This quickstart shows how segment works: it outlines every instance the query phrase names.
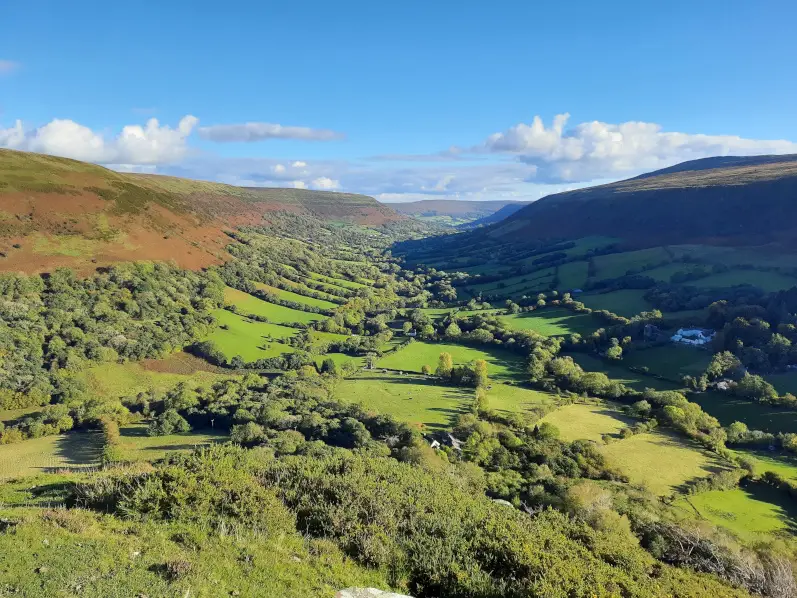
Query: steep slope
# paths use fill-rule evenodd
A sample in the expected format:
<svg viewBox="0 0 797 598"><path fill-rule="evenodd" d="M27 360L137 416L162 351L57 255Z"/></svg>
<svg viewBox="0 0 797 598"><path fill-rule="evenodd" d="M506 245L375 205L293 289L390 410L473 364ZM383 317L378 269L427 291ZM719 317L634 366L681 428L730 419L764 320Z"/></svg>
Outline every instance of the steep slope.
<svg viewBox="0 0 797 598"><path fill-rule="evenodd" d="M703 243L727 245L755 245L778 242L794 245L797 228L797 155L785 156L725 157L691 161L624 181L549 196L530 205L498 224L475 233L495 240L514 242L548 239L572 239L593 235L621 238L633 243L652 245L666 243Z"/></svg>
<svg viewBox="0 0 797 598"><path fill-rule="evenodd" d="M292 189L248 188L164 176L120 173L87 163L37 154L0 150L0 253L0 270L39 272L65 265L84 269L130 259L172 259L183 267L198 268L226 259L222 248L230 241L224 231L239 225L261 223L274 213L287 211L322 219L377 225L403 218L389 208L364 195Z"/></svg>
<svg viewBox="0 0 797 598"><path fill-rule="evenodd" d="M425 200L421 201L388 204L397 212L417 219L455 226L466 224L489 216L509 205L525 206L529 202L485 201L438 200Z"/></svg>

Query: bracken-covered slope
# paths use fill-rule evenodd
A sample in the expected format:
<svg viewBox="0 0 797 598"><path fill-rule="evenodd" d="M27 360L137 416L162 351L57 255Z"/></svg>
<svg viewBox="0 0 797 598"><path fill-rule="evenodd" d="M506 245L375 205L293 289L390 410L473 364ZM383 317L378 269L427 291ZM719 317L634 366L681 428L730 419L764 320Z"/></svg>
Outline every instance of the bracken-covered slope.
<svg viewBox="0 0 797 598"><path fill-rule="evenodd" d="M797 237L797 155L783 156L725 157L696 160L620 182L552 195L531 204L505 220L473 234L486 236L494 240L513 242L550 239L573 239L593 235L619 238L638 244L702 243L728 245L755 245L778 242L793 246Z"/></svg>
<svg viewBox="0 0 797 598"><path fill-rule="evenodd" d="M120 173L88 163L37 154L0 150L0 253L0 271L48 272L60 265L86 269L121 261L171 259L183 267L200 268L226 259L223 248L230 240L224 232L240 225L262 223L276 212L292 212L328 220L377 225L403 218L369 196L295 189L248 188L164 176Z"/></svg>

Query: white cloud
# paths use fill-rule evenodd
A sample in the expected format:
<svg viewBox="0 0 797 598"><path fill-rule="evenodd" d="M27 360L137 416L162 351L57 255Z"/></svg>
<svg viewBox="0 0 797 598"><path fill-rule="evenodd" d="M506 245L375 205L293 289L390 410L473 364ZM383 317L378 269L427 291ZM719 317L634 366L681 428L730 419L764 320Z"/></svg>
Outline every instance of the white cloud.
<svg viewBox="0 0 797 598"><path fill-rule="evenodd" d="M326 129L316 129L308 127L286 126L278 124L259 122L250 122L242 124L218 125L199 128L199 135L214 142L252 142L270 139L290 139L310 141L327 141L343 139L344 135L338 132Z"/></svg>
<svg viewBox="0 0 797 598"><path fill-rule="evenodd" d="M9 74L19 69L20 65L18 62L10 60L4 59L0 59L0 75Z"/></svg>
<svg viewBox="0 0 797 598"><path fill-rule="evenodd" d="M280 174L285 172L286 170L285 166L281 164L278 164L274 165L273 170L276 174Z"/></svg>
<svg viewBox="0 0 797 598"><path fill-rule="evenodd" d="M340 182L336 180L326 177L318 177L311 182L312 187L321 190L335 190L340 188Z"/></svg>
<svg viewBox="0 0 797 598"><path fill-rule="evenodd" d="M21 120L16 120L14 126L6 129L0 128L0 147L16 149L23 144L25 139L25 131Z"/></svg>
<svg viewBox="0 0 797 598"><path fill-rule="evenodd" d="M292 184L293 188L300 189L307 189L307 184L304 182L300 180L294 180L296 181L292 181Z"/></svg>
<svg viewBox="0 0 797 598"><path fill-rule="evenodd" d="M307 163L303 161L294 161L291 166L294 168L303 168L307 166Z"/></svg>
<svg viewBox="0 0 797 598"><path fill-rule="evenodd" d="M639 173L669 166L683 161L712 156L797 153L797 143L784 140L758 140L726 135L711 135L664 132L659 124L633 121L617 124L594 121L580 124L569 130L564 129L570 114L561 114L556 116L551 127L546 127L537 115L530 124L519 123L503 132L493 134L481 145L470 150L515 155L523 162L536 167L541 180L571 181L587 181Z"/></svg>
<svg viewBox="0 0 797 598"><path fill-rule="evenodd" d="M165 125L161 126L156 118L150 119L145 126L129 125L124 127L119 135L111 140L72 120L56 119L37 129L25 130L20 120L13 128L0 130L0 146L9 148L48 154L104 164L160 164L177 162L185 156L187 148L187 139L198 121L194 116L188 115L181 119L175 129Z"/></svg>

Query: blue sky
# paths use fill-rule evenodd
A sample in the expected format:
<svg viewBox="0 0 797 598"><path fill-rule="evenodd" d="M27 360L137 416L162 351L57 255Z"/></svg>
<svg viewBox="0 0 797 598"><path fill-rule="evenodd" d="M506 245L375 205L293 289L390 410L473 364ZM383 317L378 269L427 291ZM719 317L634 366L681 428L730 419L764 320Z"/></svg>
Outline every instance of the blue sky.
<svg viewBox="0 0 797 598"><path fill-rule="evenodd" d="M784 1L552 2L180 2L49 2L5 0L1 10L4 35L0 38L0 146L85 159L120 169L175 174L242 184L315 187L368 193L385 200L456 197L466 199L535 199L549 192L628 176L687 159L719 154L797 153L797 3Z"/></svg>

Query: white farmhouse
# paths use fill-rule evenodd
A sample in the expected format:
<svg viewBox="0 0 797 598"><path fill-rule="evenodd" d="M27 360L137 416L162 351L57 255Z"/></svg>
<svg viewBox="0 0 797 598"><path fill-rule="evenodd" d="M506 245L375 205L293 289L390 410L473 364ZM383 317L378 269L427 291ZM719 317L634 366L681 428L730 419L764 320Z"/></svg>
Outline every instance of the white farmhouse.
<svg viewBox="0 0 797 598"><path fill-rule="evenodd" d="M695 329L681 328L671 337L671 341L674 342L688 345L701 346L710 342L716 334L715 331L700 329Z"/></svg>

